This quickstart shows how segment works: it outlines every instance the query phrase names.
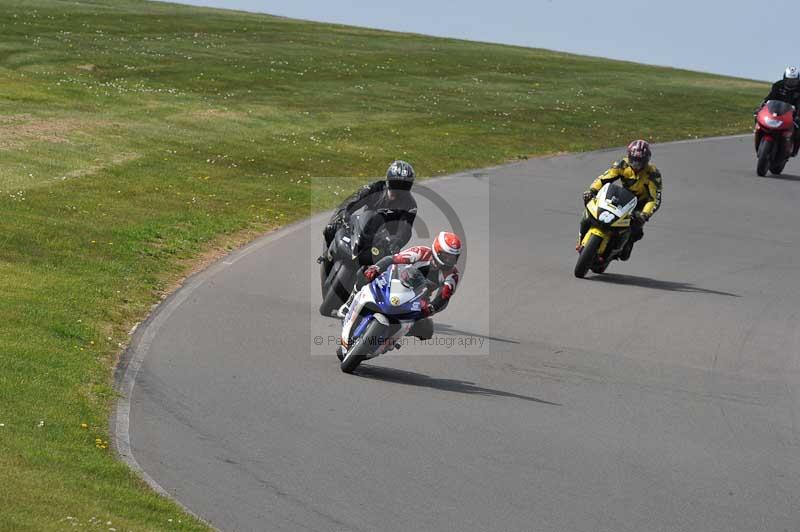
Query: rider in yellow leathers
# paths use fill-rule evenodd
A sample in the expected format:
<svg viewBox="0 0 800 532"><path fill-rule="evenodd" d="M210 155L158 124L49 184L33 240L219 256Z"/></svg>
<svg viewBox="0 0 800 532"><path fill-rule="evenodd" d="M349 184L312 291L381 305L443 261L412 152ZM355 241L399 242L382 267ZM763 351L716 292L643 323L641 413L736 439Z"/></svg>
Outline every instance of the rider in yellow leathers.
<svg viewBox="0 0 800 532"><path fill-rule="evenodd" d="M631 232L631 237L619 257L623 261L629 259L634 243L643 237L643 226L660 207L662 198L662 179L660 171L653 165L649 163L652 154L649 144L643 140L635 140L628 145L626 156L621 160L617 161L603 174L594 180L589 189L583 193L584 204L589 202L605 184L619 180L621 185L636 195L638 201L637 206L632 215ZM585 211L581 221L578 247L589 226L589 220Z"/></svg>

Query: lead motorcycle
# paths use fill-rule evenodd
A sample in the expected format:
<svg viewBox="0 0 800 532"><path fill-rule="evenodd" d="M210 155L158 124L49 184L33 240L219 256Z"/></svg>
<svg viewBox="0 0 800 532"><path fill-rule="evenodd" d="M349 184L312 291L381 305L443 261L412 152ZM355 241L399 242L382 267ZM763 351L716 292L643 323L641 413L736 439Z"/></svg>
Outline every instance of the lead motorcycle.
<svg viewBox="0 0 800 532"><path fill-rule="evenodd" d="M340 369L346 373L352 373L362 361L376 357L395 348L397 344L412 328L417 321L424 318L422 300L430 296L432 285L418 269L411 265L391 265L384 273L374 279L371 283L364 285L355 297L343 322L340 343L337 353L340 363Z"/></svg>
<svg viewBox="0 0 800 532"><path fill-rule="evenodd" d="M574 271L574 275L579 278L583 278L590 268L594 273L603 273L607 268L610 262L618 258L630 238L631 216L638 202L637 198L633 193L621 186L613 183L609 183L603 186L595 197L590 200L585 206L590 224L578 247L579 256Z"/></svg>
<svg viewBox="0 0 800 532"><path fill-rule="evenodd" d="M785 102L776 100L768 100L757 113L754 134L755 147L757 155L756 171L759 176L765 176L768 169L772 174L779 175L783 170L788 160L794 152L794 132L795 128L794 119L795 107Z"/></svg>
<svg viewBox="0 0 800 532"><path fill-rule="evenodd" d="M320 266L322 301L319 310L323 316L331 316L349 297L354 285L357 274L362 267L370 266L385 256L395 253L397 247L390 238L384 235L385 231L382 227L382 216L371 211L355 212L337 231L329 248L323 248L323 252L319 260Z"/></svg>

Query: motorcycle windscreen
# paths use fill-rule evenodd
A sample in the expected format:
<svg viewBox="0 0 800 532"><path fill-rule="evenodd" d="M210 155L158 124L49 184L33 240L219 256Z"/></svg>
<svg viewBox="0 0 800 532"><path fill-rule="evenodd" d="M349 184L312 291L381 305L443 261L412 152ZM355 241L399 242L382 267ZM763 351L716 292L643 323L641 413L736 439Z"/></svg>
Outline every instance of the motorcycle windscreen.
<svg viewBox="0 0 800 532"><path fill-rule="evenodd" d="M793 112L794 110L793 106L789 103L777 100L768 100L765 105L768 111L774 115L780 116L789 112Z"/></svg>
<svg viewBox="0 0 800 532"><path fill-rule="evenodd" d="M420 300L427 291L426 285L423 278L416 268L410 265L393 265L386 272L372 282L371 287L373 296L379 311L388 317L390 316L399 319L413 319L420 311Z"/></svg>
<svg viewBox="0 0 800 532"><path fill-rule="evenodd" d="M625 188L615 183L607 184L604 194L599 195L599 199L606 204L621 212L632 202L638 202L638 200L632 192Z"/></svg>
<svg viewBox="0 0 800 532"><path fill-rule="evenodd" d="M383 218L378 214L371 211L365 211L351 216L352 237L351 252L353 258L357 260L360 265L367 266L373 264L381 257L385 254L380 247L376 247L376 236L383 224Z"/></svg>

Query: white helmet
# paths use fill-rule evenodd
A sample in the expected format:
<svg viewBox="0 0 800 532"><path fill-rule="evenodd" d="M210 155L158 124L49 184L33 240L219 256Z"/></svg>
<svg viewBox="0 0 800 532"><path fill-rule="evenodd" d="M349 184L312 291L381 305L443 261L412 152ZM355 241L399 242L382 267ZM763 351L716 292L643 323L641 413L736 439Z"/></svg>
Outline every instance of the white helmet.
<svg viewBox="0 0 800 532"><path fill-rule="evenodd" d="M790 66L785 69L783 78L785 86L790 89L795 89L800 87L800 69L794 66Z"/></svg>

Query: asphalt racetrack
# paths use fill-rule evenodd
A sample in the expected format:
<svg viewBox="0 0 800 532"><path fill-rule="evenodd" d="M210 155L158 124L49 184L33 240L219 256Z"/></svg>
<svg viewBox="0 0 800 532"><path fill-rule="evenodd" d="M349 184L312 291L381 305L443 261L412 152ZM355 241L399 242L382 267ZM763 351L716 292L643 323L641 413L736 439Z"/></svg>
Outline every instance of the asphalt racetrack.
<svg viewBox="0 0 800 532"><path fill-rule="evenodd" d="M433 181L421 186L419 243L450 223L460 225L467 241L466 272L451 307L436 317L437 335L431 346L411 341L397 352L364 363L356 375L341 374L334 352L339 321L316 314L320 299L317 264L322 216L258 240L191 279L138 330L129 354L116 428L122 454L140 466L147 478L223 531L629 531L800 531L800 215L800 162L790 162L783 177L757 178L750 136L654 146L654 161L664 174L664 202L627 263L613 262L607 274L573 278L580 192L618 156L620 150L533 160Z"/></svg>

